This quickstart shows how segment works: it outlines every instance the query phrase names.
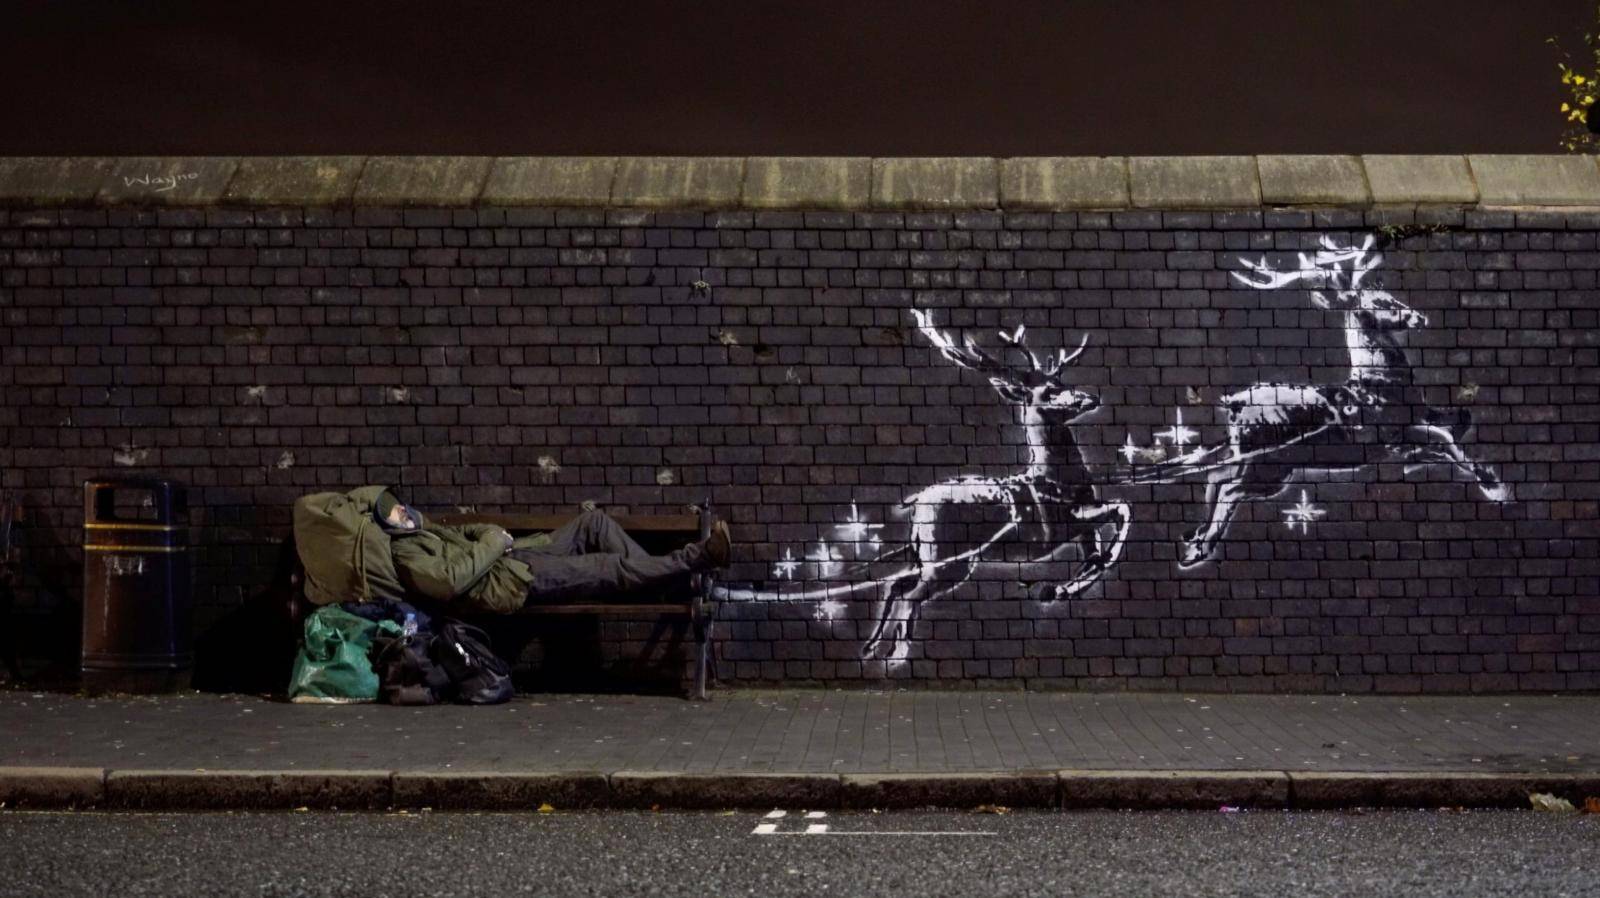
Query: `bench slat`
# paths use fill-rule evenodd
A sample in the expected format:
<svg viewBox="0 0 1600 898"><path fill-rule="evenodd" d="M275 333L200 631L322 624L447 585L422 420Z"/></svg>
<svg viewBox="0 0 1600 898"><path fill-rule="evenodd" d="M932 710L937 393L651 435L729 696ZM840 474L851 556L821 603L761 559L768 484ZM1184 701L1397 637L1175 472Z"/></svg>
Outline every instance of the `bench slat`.
<svg viewBox="0 0 1600 898"><path fill-rule="evenodd" d="M641 604L594 603L590 604L557 604L551 605L531 604L523 606L518 613L526 615L551 614L572 615L587 614L620 615L634 614L639 615L656 615L689 614L692 610L691 605L684 603L657 603Z"/></svg>
<svg viewBox="0 0 1600 898"><path fill-rule="evenodd" d="M514 533L551 531L571 521L575 515L446 513L431 517L438 523L450 526L459 526L472 523L485 523L494 524ZM618 515L613 518L626 530L632 532L667 532L698 533L700 525L698 517L693 515Z"/></svg>

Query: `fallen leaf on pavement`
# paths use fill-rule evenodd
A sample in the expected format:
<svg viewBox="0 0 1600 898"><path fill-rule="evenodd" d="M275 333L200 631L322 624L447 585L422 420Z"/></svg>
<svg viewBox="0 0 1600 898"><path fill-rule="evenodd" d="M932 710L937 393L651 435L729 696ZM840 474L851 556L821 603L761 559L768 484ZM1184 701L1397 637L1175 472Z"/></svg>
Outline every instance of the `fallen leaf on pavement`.
<svg viewBox="0 0 1600 898"><path fill-rule="evenodd" d="M1595 814L1600 814L1600 797L1591 796L1586 798L1582 809L1584 813Z"/></svg>
<svg viewBox="0 0 1600 898"><path fill-rule="evenodd" d="M550 813L555 810L554 806L548 803L542 803L537 809L539 813Z"/></svg>
<svg viewBox="0 0 1600 898"><path fill-rule="evenodd" d="M1535 810L1551 812L1571 812L1575 810L1574 806L1566 799L1547 793L1530 793L1529 798L1531 807Z"/></svg>
<svg viewBox="0 0 1600 898"><path fill-rule="evenodd" d="M985 804L975 807L973 813L1002 815L1009 813L1010 809L1008 807L990 804Z"/></svg>

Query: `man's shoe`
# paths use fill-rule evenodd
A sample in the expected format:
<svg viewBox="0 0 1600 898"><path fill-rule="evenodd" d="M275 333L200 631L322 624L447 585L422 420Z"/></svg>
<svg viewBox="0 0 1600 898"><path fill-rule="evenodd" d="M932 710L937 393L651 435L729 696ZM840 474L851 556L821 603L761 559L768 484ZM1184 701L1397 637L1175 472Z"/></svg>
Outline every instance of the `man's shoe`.
<svg viewBox="0 0 1600 898"><path fill-rule="evenodd" d="M710 536L703 542L704 552L704 562L707 567L714 568L723 568L728 565L731 553L731 534L726 521L718 520L713 523Z"/></svg>

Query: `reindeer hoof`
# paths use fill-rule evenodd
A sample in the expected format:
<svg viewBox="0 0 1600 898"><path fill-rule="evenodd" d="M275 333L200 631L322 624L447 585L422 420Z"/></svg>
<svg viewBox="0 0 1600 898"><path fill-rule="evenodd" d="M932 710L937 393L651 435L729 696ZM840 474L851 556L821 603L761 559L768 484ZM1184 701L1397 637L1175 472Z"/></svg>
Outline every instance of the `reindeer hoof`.
<svg viewBox="0 0 1600 898"><path fill-rule="evenodd" d="M1194 542L1185 543L1178 565L1183 568L1190 568L1209 560L1211 554L1201 545Z"/></svg>

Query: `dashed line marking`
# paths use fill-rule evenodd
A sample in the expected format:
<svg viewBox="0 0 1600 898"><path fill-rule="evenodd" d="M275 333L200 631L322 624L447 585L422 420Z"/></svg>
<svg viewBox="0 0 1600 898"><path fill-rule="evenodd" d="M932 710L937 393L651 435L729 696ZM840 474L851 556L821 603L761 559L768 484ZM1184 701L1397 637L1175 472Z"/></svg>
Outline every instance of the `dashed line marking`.
<svg viewBox="0 0 1600 898"><path fill-rule="evenodd" d="M836 831L825 823L807 823L803 830L780 830L777 822L763 822L756 825L750 834L761 836L905 836L932 837L957 836L996 836L998 832L990 831ZM800 814L807 820L827 819L827 811L804 811ZM769 821L780 820L786 817L788 812L784 810L773 810L764 815L764 819Z"/></svg>

